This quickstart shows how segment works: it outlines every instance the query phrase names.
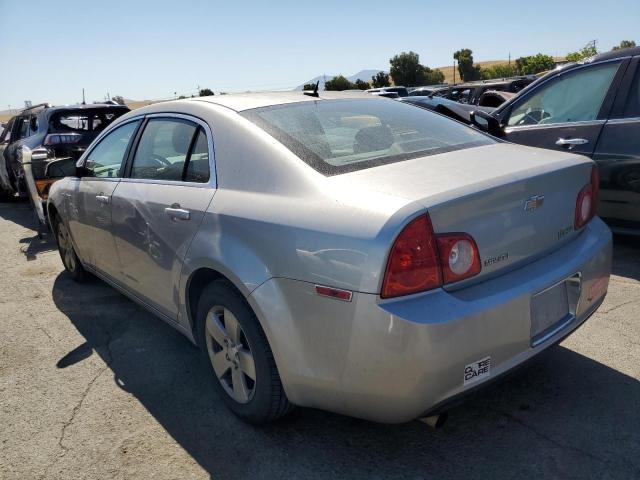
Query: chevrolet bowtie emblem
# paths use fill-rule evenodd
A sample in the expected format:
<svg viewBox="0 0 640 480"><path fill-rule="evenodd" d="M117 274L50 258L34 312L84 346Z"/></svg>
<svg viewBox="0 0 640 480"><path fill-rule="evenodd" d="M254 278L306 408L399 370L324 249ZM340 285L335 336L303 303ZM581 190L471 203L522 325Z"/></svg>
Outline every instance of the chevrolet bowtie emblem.
<svg viewBox="0 0 640 480"><path fill-rule="evenodd" d="M524 210L527 211L532 211L536 209L542 205L544 201L544 195L535 195L530 197L525 201L524 206Z"/></svg>

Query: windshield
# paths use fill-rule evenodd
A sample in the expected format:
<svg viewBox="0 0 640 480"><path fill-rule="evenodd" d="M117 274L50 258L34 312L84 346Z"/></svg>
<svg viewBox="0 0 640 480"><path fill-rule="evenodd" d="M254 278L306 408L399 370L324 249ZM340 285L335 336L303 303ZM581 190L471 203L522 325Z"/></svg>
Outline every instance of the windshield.
<svg viewBox="0 0 640 480"><path fill-rule="evenodd" d="M245 111L240 113L258 125L282 143L304 161L325 175L333 175L434 154L495 143L493 139L478 131L426 110L391 100L360 99L356 100L327 100L272 106Z"/></svg>

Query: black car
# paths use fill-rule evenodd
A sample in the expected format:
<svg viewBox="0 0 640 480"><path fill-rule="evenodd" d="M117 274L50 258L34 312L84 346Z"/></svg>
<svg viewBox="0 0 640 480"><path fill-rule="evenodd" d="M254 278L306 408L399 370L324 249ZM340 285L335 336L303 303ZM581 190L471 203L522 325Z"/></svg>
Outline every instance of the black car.
<svg viewBox="0 0 640 480"><path fill-rule="evenodd" d="M640 235L640 47L601 54L581 62L566 65L547 74L493 111L475 111L470 114L470 120L476 126L510 142L586 155L595 160L600 168L600 199L597 212L616 232Z"/></svg>
<svg viewBox="0 0 640 480"><path fill-rule="evenodd" d="M0 138L0 196L9 196L17 194L23 197L29 197L38 211L37 203L46 200L50 186L56 179L72 172L75 162L101 131L117 118L128 112L129 108L123 105L103 104L87 104L53 107L46 104L41 104L23 110L9 121ZM29 155L29 159L24 159L23 155Z"/></svg>
<svg viewBox="0 0 640 480"><path fill-rule="evenodd" d="M517 93L536 80L537 76L522 76L510 78L471 82L441 88L434 91L431 95L440 97L466 104L475 105L479 105L481 98L485 92L494 91Z"/></svg>

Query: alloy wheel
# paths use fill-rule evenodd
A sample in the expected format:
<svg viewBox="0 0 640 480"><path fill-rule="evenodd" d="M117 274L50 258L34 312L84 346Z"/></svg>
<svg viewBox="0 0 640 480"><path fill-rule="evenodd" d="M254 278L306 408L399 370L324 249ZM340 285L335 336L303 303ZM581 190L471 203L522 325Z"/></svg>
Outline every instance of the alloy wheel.
<svg viewBox="0 0 640 480"><path fill-rule="evenodd" d="M58 234L57 236L58 244L64 265L71 272L75 271L76 265L75 255L72 244L67 227L61 222L58 225Z"/></svg>
<svg viewBox="0 0 640 480"><path fill-rule="evenodd" d="M246 404L252 399L256 384L256 374L255 363L249 343L240 324L234 314L228 309L221 306L214 306L207 314L205 326L207 350L216 376L226 392L232 399L241 404Z"/></svg>

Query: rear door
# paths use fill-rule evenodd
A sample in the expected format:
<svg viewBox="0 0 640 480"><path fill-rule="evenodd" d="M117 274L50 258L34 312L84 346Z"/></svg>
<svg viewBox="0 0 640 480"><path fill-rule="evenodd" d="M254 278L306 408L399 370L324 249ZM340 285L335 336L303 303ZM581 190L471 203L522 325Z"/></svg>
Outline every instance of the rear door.
<svg viewBox="0 0 640 480"><path fill-rule="evenodd" d="M211 133L207 125L200 120L182 115L151 115L147 120L129 165L127 177L120 182L113 195L113 231L122 268L121 277L126 285L142 299L168 317L177 320L179 302L178 293L179 278L185 255L215 191L215 179Z"/></svg>
<svg viewBox="0 0 640 480"><path fill-rule="evenodd" d="M632 61L620 86L620 93L616 99L611 115L604 127L595 151L594 158L600 166L601 189L598 215L604 218L616 230L621 232L640 229L640 58L636 57Z"/></svg>
<svg viewBox="0 0 640 480"><path fill-rule="evenodd" d="M511 142L538 147L572 152L591 156L617 93L617 88L629 61L619 59L597 64L590 64L558 74L527 93L513 104L505 119L504 137Z"/></svg>

